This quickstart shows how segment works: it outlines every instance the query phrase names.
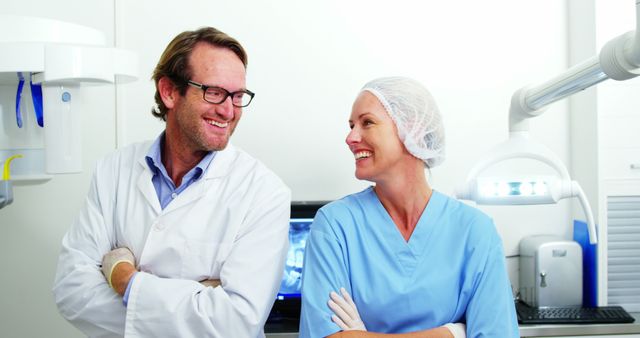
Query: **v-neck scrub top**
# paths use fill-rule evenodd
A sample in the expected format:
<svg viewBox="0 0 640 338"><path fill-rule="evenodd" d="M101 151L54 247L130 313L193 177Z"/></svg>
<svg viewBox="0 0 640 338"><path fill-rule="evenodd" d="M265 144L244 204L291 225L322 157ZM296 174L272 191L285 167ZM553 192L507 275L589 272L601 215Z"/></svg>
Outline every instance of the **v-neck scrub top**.
<svg viewBox="0 0 640 338"><path fill-rule="evenodd" d="M332 312L328 306L329 293L344 287L351 295L368 331L384 333L407 333L441 326L447 323L467 322L467 337L519 337L512 293L506 270L502 243L491 218L474 208L434 191L408 242L404 239L372 188L364 190L328 204L319 210L312 225L306 247L302 283L302 303L300 337L323 337L341 331L331 320Z"/></svg>

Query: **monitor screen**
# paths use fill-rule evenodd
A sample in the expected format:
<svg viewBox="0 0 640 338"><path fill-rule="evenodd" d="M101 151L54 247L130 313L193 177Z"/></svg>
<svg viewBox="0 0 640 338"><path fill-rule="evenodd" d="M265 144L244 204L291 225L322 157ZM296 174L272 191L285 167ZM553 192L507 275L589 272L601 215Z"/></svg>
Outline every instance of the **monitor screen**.
<svg viewBox="0 0 640 338"><path fill-rule="evenodd" d="M311 218L290 218L289 239L290 244L285 263L284 272L277 298L278 300L282 300L288 297L300 297L301 285L302 268L304 256L304 251L311 224L314 220Z"/></svg>
<svg viewBox="0 0 640 338"><path fill-rule="evenodd" d="M284 267L283 276L277 296L273 307L270 313L265 326L265 332L297 332L299 321L301 302L301 281L304 257L304 250L313 220L318 209L327 203L326 201L316 201L312 202L307 201L303 202L292 202L291 207L291 214L289 232L289 239L290 243Z"/></svg>

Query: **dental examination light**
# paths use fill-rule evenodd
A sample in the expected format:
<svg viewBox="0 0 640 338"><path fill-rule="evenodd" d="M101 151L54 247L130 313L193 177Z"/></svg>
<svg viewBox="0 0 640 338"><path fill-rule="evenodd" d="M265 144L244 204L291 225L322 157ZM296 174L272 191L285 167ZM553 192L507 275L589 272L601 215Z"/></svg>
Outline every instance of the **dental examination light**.
<svg viewBox="0 0 640 338"><path fill-rule="evenodd" d="M542 144L530 138L528 119L540 115L548 105L608 79L623 81L640 75L640 0L636 0L636 30L625 33L613 39L604 45L599 54L571 68L548 81L536 86L526 86L516 91L512 96L509 114L509 139L493 148L483 159L472 168L464 184L456 188L455 196L460 199L472 200L478 204L495 205L520 205L553 204L564 198L577 197L586 214L590 243L598 243L592 211L584 192L577 181L572 181L565 165L552 151ZM506 160L525 158L545 163L556 171L559 177L547 176L526 176L510 178L500 178L478 177L484 170L493 165Z"/></svg>

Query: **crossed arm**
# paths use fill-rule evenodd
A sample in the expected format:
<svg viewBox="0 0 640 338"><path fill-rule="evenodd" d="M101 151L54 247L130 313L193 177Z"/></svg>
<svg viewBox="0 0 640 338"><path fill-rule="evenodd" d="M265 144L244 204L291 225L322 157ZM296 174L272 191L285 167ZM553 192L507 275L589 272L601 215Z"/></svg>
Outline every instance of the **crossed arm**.
<svg viewBox="0 0 640 338"><path fill-rule="evenodd" d="M455 338L448 329L444 327L439 327L432 329L423 331L399 334L387 334L370 332L362 331L342 331L329 336L331 338L388 338L392 337L403 338Z"/></svg>
<svg viewBox="0 0 640 338"><path fill-rule="evenodd" d="M407 338L466 338L465 325L461 323L451 324L431 329L407 333L397 334L386 334L382 333L368 332L357 310L356 306L348 292L344 288L340 288L341 296L335 292L331 292L328 305L333 312L332 321L338 325L343 331L330 335L329 338L384 338L388 337Z"/></svg>
<svg viewBox="0 0 640 338"><path fill-rule="evenodd" d="M87 201L78 218L64 238L53 289L55 300L61 314L75 326L89 336L125 335L125 329L132 334L187 336L197 332L220 336L255 336L262 328L262 324L272 300L269 295L277 290L282 267L267 263L275 261L284 263L290 196L286 189L272 189L261 201L246 217L246 226L242 227L242 239L225 248L225 263L220 269L219 277L226 282L225 287L206 287L196 281L183 278L168 278L155 275L148 271L135 272L140 258L134 247L136 258L132 256L117 264L117 258L107 274L101 271L100 262L105 269L105 260L112 252L113 245L130 243L134 244L144 240L133 233L129 242L116 241L111 194L107 193L99 194L107 187L98 188L98 180L94 179ZM131 285L127 308L122 303L122 297L134 273L136 278ZM263 283L255 283L248 275L264 275ZM217 285L220 281L207 281L212 286ZM107 285L109 277L113 288Z"/></svg>
<svg viewBox="0 0 640 338"><path fill-rule="evenodd" d="M104 255L102 262L102 272L110 286L121 296L124 296L127 287L132 277L138 271L135 267L135 259L133 254L127 247L120 247L122 248L117 248ZM199 282L206 287L210 286L214 288L222 284L219 279L208 279Z"/></svg>

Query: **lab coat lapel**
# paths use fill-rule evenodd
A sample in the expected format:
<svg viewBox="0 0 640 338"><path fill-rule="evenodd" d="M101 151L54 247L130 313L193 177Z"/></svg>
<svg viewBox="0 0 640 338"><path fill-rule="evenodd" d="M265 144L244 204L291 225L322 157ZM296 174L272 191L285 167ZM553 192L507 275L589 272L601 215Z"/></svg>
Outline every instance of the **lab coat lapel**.
<svg viewBox="0 0 640 338"><path fill-rule="evenodd" d="M168 204L164 210L164 213L168 213L183 207L191 204L202 197L206 191L205 187L210 186L209 182L201 179L195 182L186 189L180 194L172 201Z"/></svg>
<svg viewBox="0 0 640 338"><path fill-rule="evenodd" d="M195 201L203 197L208 190L213 186L213 181L227 175L230 169L235 152L235 148L229 144L227 148L217 153L208 167L202 178L195 182L181 193L177 198L167 205L164 211L166 213L170 212L191 204Z"/></svg>
<svg viewBox="0 0 640 338"><path fill-rule="evenodd" d="M207 180L219 178L224 177L228 175L233 163L237 159L238 153L236 149L230 142L225 149L218 152L215 156L204 174L204 179Z"/></svg>
<svg viewBox="0 0 640 338"><path fill-rule="evenodd" d="M138 162L141 167L141 172L138 178L137 183L137 187L140 192L145 198L150 205L157 214L161 212L161 208L156 191L152 181L153 174L149 168L143 156L140 156Z"/></svg>

